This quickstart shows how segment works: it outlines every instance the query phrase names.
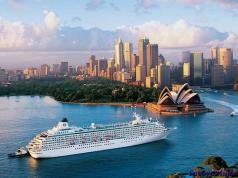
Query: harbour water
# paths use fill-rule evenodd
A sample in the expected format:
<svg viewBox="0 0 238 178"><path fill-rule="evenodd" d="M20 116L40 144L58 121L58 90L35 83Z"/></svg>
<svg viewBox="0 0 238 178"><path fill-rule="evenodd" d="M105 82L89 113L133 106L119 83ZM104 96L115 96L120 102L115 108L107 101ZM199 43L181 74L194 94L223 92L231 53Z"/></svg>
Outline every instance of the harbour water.
<svg viewBox="0 0 238 178"><path fill-rule="evenodd" d="M119 106L95 106L71 104L62 104L49 97L30 96L12 97L0 97L0 177L18 177L22 178L31 177L43 178L48 177L135 177L165 177L169 174L175 172L189 172L191 168L197 165L201 165L204 158L212 154L222 156L229 164L233 164L238 161L238 142L237 135L238 117L230 117L230 113L238 107L238 92L226 91L225 95L223 91L216 92L212 91L205 93L201 93L202 99L208 107L214 109L215 113L209 113L193 116L173 116L167 117L154 115L143 108L135 108ZM14 151L20 146L25 146L36 134L53 126L63 117L67 117L70 124L78 126L84 126L88 125L92 122L105 124L106 123L130 121L133 112L135 111L145 117L158 117L165 126L178 128L166 139L154 143L125 148L85 154L49 159L42 159L38 160L28 157L17 159L8 159L7 154Z"/></svg>

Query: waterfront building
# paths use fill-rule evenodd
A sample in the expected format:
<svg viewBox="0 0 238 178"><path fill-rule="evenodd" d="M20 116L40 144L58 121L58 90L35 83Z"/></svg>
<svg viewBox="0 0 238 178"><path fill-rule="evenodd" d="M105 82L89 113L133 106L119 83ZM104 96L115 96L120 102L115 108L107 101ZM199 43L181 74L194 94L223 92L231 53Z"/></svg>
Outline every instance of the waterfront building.
<svg viewBox="0 0 238 178"><path fill-rule="evenodd" d="M136 67L139 63L139 56L135 54L133 54L131 60L131 71L135 72L136 71Z"/></svg>
<svg viewBox="0 0 238 178"><path fill-rule="evenodd" d="M164 64L160 64L159 66L158 64L158 80L157 82L159 87L170 86L171 82L170 81L170 66Z"/></svg>
<svg viewBox="0 0 238 178"><path fill-rule="evenodd" d="M41 69L40 74L42 76L48 76L50 73L50 66L46 64L42 64L44 65L41 65L41 67L40 71Z"/></svg>
<svg viewBox="0 0 238 178"><path fill-rule="evenodd" d="M116 41L115 48L115 66L119 72L121 70L125 67L124 50L124 46L122 41L120 38Z"/></svg>
<svg viewBox="0 0 238 178"><path fill-rule="evenodd" d="M156 44L150 44L150 42L147 46L147 67L146 72L147 70L147 76L151 75L150 74L150 70L151 68L155 68L156 65L158 65L158 45Z"/></svg>
<svg viewBox="0 0 238 178"><path fill-rule="evenodd" d="M219 87L224 86L224 71L223 66L218 64L214 64L211 68L211 86L214 87Z"/></svg>
<svg viewBox="0 0 238 178"><path fill-rule="evenodd" d="M164 114L172 115L181 114L191 114L205 112L210 112L211 110L205 107L203 103L200 98L200 96L191 89L187 83L183 84L178 90L177 87L172 87L177 89L175 90L170 91L167 86L161 91L157 104L151 103L147 104L146 108L152 111L159 112L157 113Z"/></svg>
<svg viewBox="0 0 238 178"><path fill-rule="evenodd" d="M155 66L155 68L151 68L150 71L150 77L153 77L154 78L154 82L157 83L158 79L158 66Z"/></svg>
<svg viewBox="0 0 238 178"><path fill-rule="evenodd" d="M60 65L58 64L53 64L52 74L53 73L55 75L59 74L60 72Z"/></svg>
<svg viewBox="0 0 238 178"><path fill-rule="evenodd" d="M231 84L232 80L232 73L233 57L233 53L232 49L228 48L220 48L219 53L219 65L222 65L224 70L225 79L225 83L227 84Z"/></svg>
<svg viewBox="0 0 238 178"><path fill-rule="evenodd" d="M67 75L68 73L68 62L61 62L60 69L60 74L63 75Z"/></svg>
<svg viewBox="0 0 238 178"><path fill-rule="evenodd" d="M40 72L41 71L36 68L30 67L32 68L26 68L23 70L23 74L24 74L26 79L32 78L39 77L40 73Z"/></svg>
<svg viewBox="0 0 238 178"><path fill-rule="evenodd" d="M145 73L145 69L144 65L138 64L136 67L136 81L139 82L144 82L145 80L145 75L146 77Z"/></svg>
<svg viewBox="0 0 238 178"><path fill-rule="evenodd" d="M182 63L190 63L191 55L190 51L186 51L182 52Z"/></svg>
<svg viewBox="0 0 238 178"><path fill-rule="evenodd" d="M125 42L124 45L124 54L125 62L125 66L127 70L131 71L131 63L133 51L133 47L131 43L129 42Z"/></svg>
<svg viewBox="0 0 238 178"><path fill-rule="evenodd" d="M140 39L138 45L139 62L139 64L145 67L145 73L147 73L146 69L147 71L147 46L149 43L149 39L145 38L144 39Z"/></svg>

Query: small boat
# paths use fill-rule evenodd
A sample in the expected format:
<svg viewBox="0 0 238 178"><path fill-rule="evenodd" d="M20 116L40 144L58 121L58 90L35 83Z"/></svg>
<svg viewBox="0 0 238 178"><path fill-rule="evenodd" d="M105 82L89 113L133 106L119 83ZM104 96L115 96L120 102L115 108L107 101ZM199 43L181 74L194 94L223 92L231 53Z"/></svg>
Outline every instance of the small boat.
<svg viewBox="0 0 238 178"><path fill-rule="evenodd" d="M15 157L21 157L29 155L28 151L23 147L19 148L18 148L16 152L8 154L8 157L14 158Z"/></svg>
<svg viewBox="0 0 238 178"><path fill-rule="evenodd" d="M230 113L230 115L231 117L236 116L238 115L238 112L236 111L234 111Z"/></svg>

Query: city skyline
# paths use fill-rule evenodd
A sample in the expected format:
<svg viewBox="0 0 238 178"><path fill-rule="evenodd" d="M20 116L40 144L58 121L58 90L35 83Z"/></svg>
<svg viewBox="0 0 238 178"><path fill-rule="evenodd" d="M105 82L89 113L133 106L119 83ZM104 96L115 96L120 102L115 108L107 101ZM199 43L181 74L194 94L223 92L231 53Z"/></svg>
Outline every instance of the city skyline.
<svg viewBox="0 0 238 178"><path fill-rule="evenodd" d="M201 0L135 0L128 2L120 2L112 0L98 0L78 1L55 3L52 1L29 1L23 0L19 1L13 0L5 1L1 0L0 33L2 37L0 41L0 59L3 67L25 67L24 63L39 64L43 61L52 61L51 64L64 60L70 60L75 64L82 64L87 60L87 56L91 54L95 54L100 57L104 57L108 58L113 52L115 40L120 37L124 41L128 41L132 43L136 52L137 48L136 42L144 36L150 39L151 43L157 43L165 58L177 64L181 57L181 52L187 50L199 50L203 51L206 58L210 55L210 48L216 46L233 48L234 54L234 58L237 58L238 40L237 36L238 32L236 27L238 3L232 0L211 0L207 1ZM105 16L110 12L111 16Z"/></svg>

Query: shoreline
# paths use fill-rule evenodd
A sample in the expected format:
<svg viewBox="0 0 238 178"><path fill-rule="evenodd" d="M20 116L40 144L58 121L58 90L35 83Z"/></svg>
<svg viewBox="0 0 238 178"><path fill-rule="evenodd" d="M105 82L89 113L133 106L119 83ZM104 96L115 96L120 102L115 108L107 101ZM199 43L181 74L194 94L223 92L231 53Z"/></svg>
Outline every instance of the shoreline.
<svg viewBox="0 0 238 178"><path fill-rule="evenodd" d="M126 103L122 102L104 102L106 103L102 102L88 102L84 103L78 102L62 102L60 103L68 104L72 104L87 105L107 105L111 106L109 105L114 106L124 106L131 107L129 106L136 107L145 107L146 105L147 104L139 103L130 103L124 102Z"/></svg>

